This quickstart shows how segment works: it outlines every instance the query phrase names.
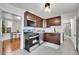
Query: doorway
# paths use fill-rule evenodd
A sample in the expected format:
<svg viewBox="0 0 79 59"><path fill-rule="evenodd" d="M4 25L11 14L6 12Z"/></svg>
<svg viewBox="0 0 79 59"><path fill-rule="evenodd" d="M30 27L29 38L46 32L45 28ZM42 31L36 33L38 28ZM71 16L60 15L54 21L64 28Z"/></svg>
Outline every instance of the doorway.
<svg viewBox="0 0 79 59"><path fill-rule="evenodd" d="M2 50L2 54L6 54L5 55L14 53L16 51L19 49L20 49L20 43L21 35L20 37L21 33L21 17L17 15L4 11L2 11L2 37L3 43Z"/></svg>
<svg viewBox="0 0 79 59"><path fill-rule="evenodd" d="M71 37L71 23L69 21L68 23L64 23L64 35Z"/></svg>
<svg viewBox="0 0 79 59"><path fill-rule="evenodd" d="M74 16L74 17L68 20L63 23L64 35L65 40L66 39L70 39L72 41L74 49L76 50L77 45L76 38L77 40L76 35L76 24L77 20L76 22L76 16ZM77 30L77 32L78 32L78 31Z"/></svg>
<svg viewBox="0 0 79 59"><path fill-rule="evenodd" d="M64 33L64 39L71 39L71 22L69 21L70 22L63 23L63 27Z"/></svg>

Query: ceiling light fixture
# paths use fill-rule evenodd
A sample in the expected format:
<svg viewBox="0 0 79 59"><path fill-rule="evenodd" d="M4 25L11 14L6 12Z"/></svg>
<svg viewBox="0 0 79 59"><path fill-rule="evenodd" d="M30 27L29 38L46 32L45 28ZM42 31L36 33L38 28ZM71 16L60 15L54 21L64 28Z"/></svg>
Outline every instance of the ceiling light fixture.
<svg viewBox="0 0 79 59"><path fill-rule="evenodd" d="M50 7L50 3L45 3L45 11L47 12L51 12Z"/></svg>

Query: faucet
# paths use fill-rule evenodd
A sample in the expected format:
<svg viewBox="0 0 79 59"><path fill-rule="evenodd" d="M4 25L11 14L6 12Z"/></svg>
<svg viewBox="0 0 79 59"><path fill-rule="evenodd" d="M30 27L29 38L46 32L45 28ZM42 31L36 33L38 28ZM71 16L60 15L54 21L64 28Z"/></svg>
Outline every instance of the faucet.
<svg viewBox="0 0 79 59"><path fill-rule="evenodd" d="M54 32L56 32L56 28L54 28Z"/></svg>

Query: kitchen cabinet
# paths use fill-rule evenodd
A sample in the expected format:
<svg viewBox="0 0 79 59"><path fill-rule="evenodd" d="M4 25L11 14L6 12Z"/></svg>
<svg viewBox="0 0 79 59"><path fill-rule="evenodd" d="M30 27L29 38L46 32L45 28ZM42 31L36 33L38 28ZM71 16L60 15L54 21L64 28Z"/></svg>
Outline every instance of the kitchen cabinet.
<svg viewBox="0 0 79 59"><path fill-rule="evenodd" d="M43 19L40 17L31 13L27 11L24 13L24 19L25 23L24 21L24 26L28 26L25 24L28 24L27 20L34 21L36 24L35 28L36 27L43 27Z"/></svg>
<svg viewBox="0 0 79 59"><path fill-rule="evenodd" d="M60 33L44 33L44 38L42 39L46 42L47 42L55 44L60 45Z"/></svg>
<svg viewBox="0 0 79 59"><path fill-rule="evenodd" d="M37 25L35 26L39 27L43 27L43 20L37 20L37 24L36 22Z"/></svg>
<svg viewBox="0 0 79 59"><path fill-rule="evenodd" d="M46 19L47 27L54 26L61 25L61 17L59 16L55 17L54 17Z"/></svg>

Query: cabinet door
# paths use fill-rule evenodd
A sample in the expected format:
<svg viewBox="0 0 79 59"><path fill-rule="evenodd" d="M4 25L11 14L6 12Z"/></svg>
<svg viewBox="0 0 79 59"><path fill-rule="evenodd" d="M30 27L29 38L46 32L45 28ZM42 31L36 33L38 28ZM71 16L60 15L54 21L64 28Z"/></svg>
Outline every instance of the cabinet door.
<svg viewBox="0 0 79 59"><path fill-rule="evenodd" d="M44 36L44 41L55 44L60 45L60 34L58 33L46 33Z"/></svg>
<svg viewBox="0 0 79 59"><path fill-rule="evenodd" d="M43 20L39 19L39 21L38 19L36 23L37 27L43 27Z"/></svg>
<svg viewBox="0 0 79 59"><path fill-rule="evenodd" d="M29 12L25 12L24 16L24 20L28 20L35 21L36 25L36 27L43 27L43 22L42 18L41 18L38 16ZM25 25L29 23L27 22L28 23L24 22Z"/></svg>
<svg viewBox="0 0 79 59"><path fill-rule="evenodd" d="M52 26L61 25L61 20L60 16L58 17L56 17L50 18L46 20L47 26L48 27Z"/></svg>

